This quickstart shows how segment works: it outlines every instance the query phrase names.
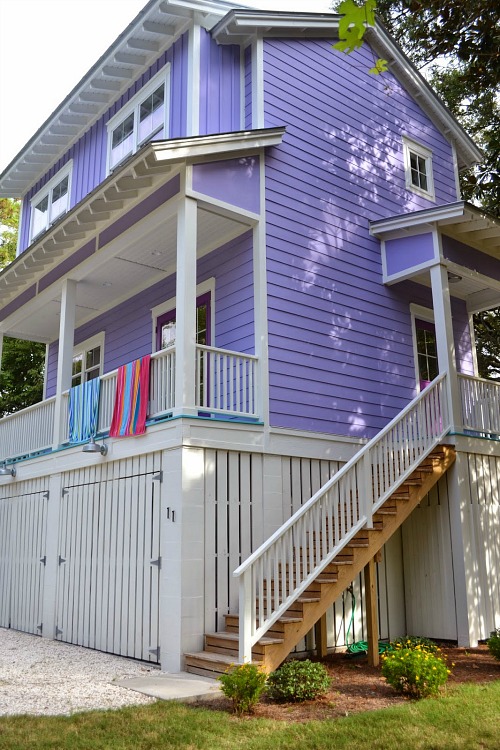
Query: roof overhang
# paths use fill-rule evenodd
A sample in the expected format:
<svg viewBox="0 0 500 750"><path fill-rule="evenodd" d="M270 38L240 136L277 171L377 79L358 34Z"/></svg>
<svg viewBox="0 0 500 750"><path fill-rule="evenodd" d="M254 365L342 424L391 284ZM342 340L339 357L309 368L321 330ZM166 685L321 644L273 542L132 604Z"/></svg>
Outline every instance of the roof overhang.
<svg viewBox="0 0 500 750"><path fill-rule="evenodd" d="M392 39L382 25L377 21L375 26L367 29L365 39L379 56L388 61L391 72L401 82L443 134L455 145L459 169L469 168L483 160L483 154L437 96L423 77L407 58L399 47ZM341 16L337 14L321 14L274 12L264 12L248 10L231 10L212 30L212 36L221 44L245 44L258 37L282 37L291 35L309 37L337 38Z"/></svg>
<svg viewBox="0 0 500 750"><path fill-rule="evenodd" d="M220 0L152 0L147 4L43 124L13 160L0 175L0 197L21 197L45 174L58 158L80 138L83 132L92 126L144 71L151 64L185 32L193 20L209 29L236 4Z"/></svg>
<svg viewBox="0 0 500 750"><path fill-rule="evenodd" d="M464 201L459 201L454 203L434 208L427 209L370 222L370 233L379 239L384 240L422 232L434 228L439 228L442 233L491 256L500 259L500 221L488 214L484 210Z"/></svg>
<svg viewBox="0 0 500 750"><path fill-rule="evenodd" d="M273 128L155 142L147 144L116 170L90 194L66 214L11 263L0 272L0 299L3 307L28 287L36 282L54 263L72 256L86 241L90 233L95 233L125 212L136 203L144 190L151 190L184 167L197 163L227 159L259 153L262 149L280 144L285 132L285 127Z"/></svg>

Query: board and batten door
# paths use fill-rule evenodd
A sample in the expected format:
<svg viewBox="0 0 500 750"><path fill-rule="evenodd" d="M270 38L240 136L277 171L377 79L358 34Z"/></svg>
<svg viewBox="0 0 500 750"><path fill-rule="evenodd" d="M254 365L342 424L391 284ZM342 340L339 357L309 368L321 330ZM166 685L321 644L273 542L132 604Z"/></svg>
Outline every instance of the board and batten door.
<svg viewBox="0 0 500 750"><path fill-rule="evenodd" d="M160 490L161 473L154 465L158 463L152 455L96 467L96 481L77 484L78 480L85 477L84 472L75 472L71 479L76 482L64 487L61 507L59 536L59 557L56 614L56 639L107 652L153 662L159 662L159 646Z"/></svg>
<svg viewBox="0 0 500 750"><path fill-rule="evenodd" d="M0 626L14 629L33 634L42 634L42 615L45 563L46 517L47 512L48 492L36 492L0 499Z"/></svg>

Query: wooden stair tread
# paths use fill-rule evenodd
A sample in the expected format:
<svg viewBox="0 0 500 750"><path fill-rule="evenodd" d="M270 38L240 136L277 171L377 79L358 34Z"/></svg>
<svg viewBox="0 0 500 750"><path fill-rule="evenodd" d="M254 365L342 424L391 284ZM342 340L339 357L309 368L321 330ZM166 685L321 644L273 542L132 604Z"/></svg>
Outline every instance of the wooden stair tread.
<svg viewBox="0 0 500 750"><path fill-rule="evenodd" d="M205 636L207 638L216 638L222 640L233 641L238 640L238 636L235 632L221 631L222 632L206 633ZM254 645L261 645L261 646L277 644L281 643L283 639L276 638L272 637L264 636Z"/></svg>

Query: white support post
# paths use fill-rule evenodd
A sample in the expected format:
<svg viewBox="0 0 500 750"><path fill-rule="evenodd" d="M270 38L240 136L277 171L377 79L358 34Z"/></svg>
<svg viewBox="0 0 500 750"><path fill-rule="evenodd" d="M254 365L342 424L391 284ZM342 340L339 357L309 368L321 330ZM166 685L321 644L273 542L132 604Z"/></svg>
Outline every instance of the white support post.
<svg viewBox="0 0 500 750"><path fill-rule="evenodd" d="M441 265L436 265L430 269L437 347L439 373L447 372L447 390L449 409L449 416L452 433L462 424L461 405L457 372L450 296L447 269Z"/></svg>
<svg viewBox="0 0 500 750"><path fill-rule="evenodd" d="M197 237L197 201L186 197L179 207L177 223L177 262L176 285L176 353L175 376L175 403L174 414L182 415L196 414L195 401L196 336L196 259Z"/></svg>
<svg viewBox="0 0 500 750"><path fill-rule="evenodd" d="M252 569L248 569L242 575L239 582L239 628L240 632L239 639L239 661L241 664L251 662L252 658L252 588L251 584L252 576Z"/></svg>
<svg viewBox="0 0 500 750"><path fill-rule="evenodd" d="M373 494L374 492L372 466L372 459L370 451L368 449L364 455L362 465L362 486L363 496L361 504L366 518L366 522L365 526L369 529L373 528Z"/></svg>
<svg viewBox="0 0 500 750"><path fill-rule="evenodd" d="M63 284L62 292L59 337L56 396L55 402L53 447L56 448L62 443L63 431L62 418L63 392L69 390L71 384L76 305L76 281L68 279Z"/></svg>

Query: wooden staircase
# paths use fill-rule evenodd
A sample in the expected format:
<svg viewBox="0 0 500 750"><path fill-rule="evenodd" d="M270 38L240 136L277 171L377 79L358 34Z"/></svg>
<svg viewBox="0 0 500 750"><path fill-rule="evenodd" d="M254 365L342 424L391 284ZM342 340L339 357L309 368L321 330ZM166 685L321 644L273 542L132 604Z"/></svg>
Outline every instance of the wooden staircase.
<svg viewBox="0 0 500 750"><path fill-rule="evenodd" d="M296 645L308 632L389 539L455 461L455 449L448 445L438 445L388 498L373 516L373 528L362 528L292 604L281 617L272 624L264 637L257 641L252 648L252 661L262 664L267 673L275 670L285 659ZM239 619L237 614L227 614L226 619L226 630L220 633L206 634L204 652L185 654L187 671L197 674L214 677L239 660ZM264 608L267 597L263 597Z"/></svg>

